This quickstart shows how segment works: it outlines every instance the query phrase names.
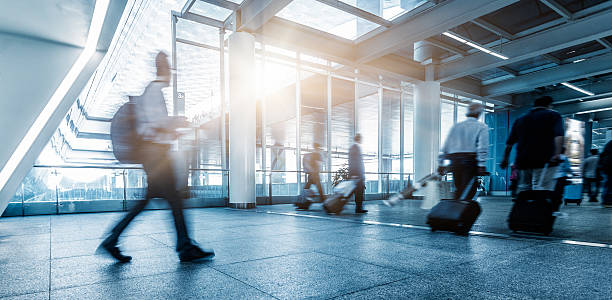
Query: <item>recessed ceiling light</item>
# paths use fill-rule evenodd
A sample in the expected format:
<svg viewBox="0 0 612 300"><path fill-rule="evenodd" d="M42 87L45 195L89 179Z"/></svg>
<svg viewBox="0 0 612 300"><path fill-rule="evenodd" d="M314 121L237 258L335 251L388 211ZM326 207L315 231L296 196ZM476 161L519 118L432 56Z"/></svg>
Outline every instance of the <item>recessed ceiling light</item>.
<svg viewBox="0 0 612 300"><path fill-rule="evenodd" d="M584 89L578 87L567 82L562 82L561 84L569 88L573 89L577 91L585 94L589 96L591 96L595 95L595 94L591 92Z"/></svg>
<svg viewBox="0 0 612 300"><path fill-rule="evenodd" d="M479 50L488 54L502 59L505 60L509 59L509 58L501 54L486 48L475 43L462 38L456 35L449 32L443 32L443 36L444 35L462 43Z"/></svg>
<svg viewBox="0 0 612 300"><path fill-rule="evenodd" d="M583 58L582 59L578 59L574 61L571 62L573 63L577 63L587 60Z"/></svg>

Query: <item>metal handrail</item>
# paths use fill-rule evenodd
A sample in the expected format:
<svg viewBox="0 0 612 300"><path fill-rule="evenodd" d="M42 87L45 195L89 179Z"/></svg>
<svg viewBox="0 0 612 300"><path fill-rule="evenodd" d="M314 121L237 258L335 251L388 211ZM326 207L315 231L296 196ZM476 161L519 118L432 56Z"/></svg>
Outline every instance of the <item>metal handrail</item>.
<svg viewBox="0 0 612 300"><path fill-rule="evenodd" d="M285 170L256 170L256 172L277 173L297 173L299 172L304 173L308 173L304 171L290 170L283 171ZM390 172L364 172L364 174L385 175L410 175L414 173L410 173ZM318 173L326 174L330 173L332 174L340 172L338 171L321 171Z"/></svg>
<svg viewBox="0 0 612 300"><path fill-rule="evenodd" d="M88 165L77 165L73 166L67 165L34 165L33 168L47 168L70 169L105 169L114 170L137 169L143 169L142 167L132 166L110 166ZM222 169L200 168L190 168L187 170L194 171L214 171L229 172L229 169Z"/></svg>

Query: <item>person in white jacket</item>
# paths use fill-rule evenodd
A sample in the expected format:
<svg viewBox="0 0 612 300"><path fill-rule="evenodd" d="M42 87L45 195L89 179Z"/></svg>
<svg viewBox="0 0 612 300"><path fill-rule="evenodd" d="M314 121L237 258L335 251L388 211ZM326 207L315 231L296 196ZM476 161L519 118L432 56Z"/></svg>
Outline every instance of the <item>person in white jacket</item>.
<svg viewBox="0 0 612 300"><path fill-rule="evenodd" d="M488 157L489 135L489 127L478 119L484 110L484 106L479 103L471 103L467 113L467 119L454 125L450 131L441 150L441 160L447 159L451 161L450 168L453 174L453 179L456 190L455 195L456 200L460 197L473 178L487 171L485 165ZM471 190L467 195L467 199L471 199L475 194L477 189L477 185L473 184Z"/></svg>

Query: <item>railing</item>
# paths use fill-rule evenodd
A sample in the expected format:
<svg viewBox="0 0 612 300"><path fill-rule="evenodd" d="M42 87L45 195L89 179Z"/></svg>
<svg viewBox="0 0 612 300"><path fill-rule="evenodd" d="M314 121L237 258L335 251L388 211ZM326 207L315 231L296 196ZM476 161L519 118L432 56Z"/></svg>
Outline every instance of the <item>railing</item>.
<svg viewBox="0 0 612 300"><path fill-rule="evenodd" d="M136 201L144 199L146 190L146 177L143 169L138 166L45 166L37 165L32 168L11 200L5 215L24 215L55 214L81 212L124 211L130 208ZM186 197L185 207L225 206L229 197L229 171L224 169L200 168L188 169L188 178L182 182L184 186L188 186L189 193ZM153 201L147 208L167 208L167 203L158 201Z"/></svg>
<svg viewBox="0 0 612 300"><path fill-rule="evenodd" d="M287 203L287 199L295 197L301 194L303 188L307 181L306 173L302 171L257 170L256 171L256 193L258 198L262 199L257 203L264 204ZM384 172L365 172L366 180L366 198L373 199L380 198L386 198L391 194L401 191L407 184L413 180L413 175L408 173ZM321 171L320 174L321 183L325 194L331 194L332 182L335 175L339 173L334 171ZM300 179L298 183L298 175Z"/></svg>

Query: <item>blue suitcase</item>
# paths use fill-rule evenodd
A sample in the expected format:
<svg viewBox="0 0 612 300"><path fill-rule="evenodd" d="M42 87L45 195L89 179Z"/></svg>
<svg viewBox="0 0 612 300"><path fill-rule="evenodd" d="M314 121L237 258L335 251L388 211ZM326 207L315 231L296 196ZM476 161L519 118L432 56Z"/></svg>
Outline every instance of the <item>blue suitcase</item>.
<svg viewBox="0 0 612 300"><path fill-rule="evenodd" d="M566 205L569 203L575 203L578 205L580 205L582 201L582 184L569 184L565 186L563 198L564 198L564 204Z"/></svg>

